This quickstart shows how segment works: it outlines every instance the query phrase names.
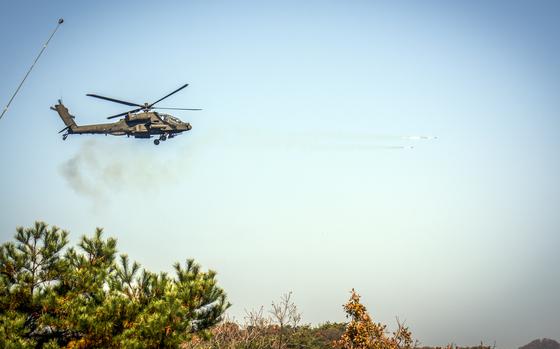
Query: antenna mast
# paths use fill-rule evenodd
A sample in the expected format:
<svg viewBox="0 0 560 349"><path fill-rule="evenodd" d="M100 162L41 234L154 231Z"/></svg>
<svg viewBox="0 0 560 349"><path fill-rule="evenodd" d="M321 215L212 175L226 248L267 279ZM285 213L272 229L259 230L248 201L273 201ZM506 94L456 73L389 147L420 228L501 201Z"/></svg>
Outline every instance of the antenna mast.
<svg viewBox="0 0 560 349"><path fill-rule="evenodd" d="M58 21L56 28L54 30L42 48L38 55L29 69L23 79L10 99L8 103L0 115L0 120L3 116L7 111L11 103L17 94L30 73L42 54L47 47L50 41L60 26L64 21L62 17Z"/></svg>

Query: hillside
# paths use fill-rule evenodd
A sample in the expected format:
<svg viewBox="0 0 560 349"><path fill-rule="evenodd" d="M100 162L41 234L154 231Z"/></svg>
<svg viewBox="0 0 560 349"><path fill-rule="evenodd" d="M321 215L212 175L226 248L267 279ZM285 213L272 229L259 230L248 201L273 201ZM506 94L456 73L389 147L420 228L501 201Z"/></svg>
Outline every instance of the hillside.
<svg viewBox="0 0 560 349"><path fill-rule="evenodd" d="M552 339L545 338L543 339L537 339L525 345L520 347L519 349L560 349L560 343Z"/></svg>

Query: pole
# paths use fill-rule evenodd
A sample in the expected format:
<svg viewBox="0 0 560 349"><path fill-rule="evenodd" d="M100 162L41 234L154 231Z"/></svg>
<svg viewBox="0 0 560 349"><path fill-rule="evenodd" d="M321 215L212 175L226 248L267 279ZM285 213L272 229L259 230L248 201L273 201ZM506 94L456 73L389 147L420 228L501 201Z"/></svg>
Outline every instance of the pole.
<svg viewBox="0 0 560 349"><path fill-rule="evenodd" d="M29 69L23 79L10 99L8 103L0 115L0 119L2 118L5 113L6 113L11 103L17 94L30 73L42 54L47 47L50 41L60 26L64 21L63 18L60 18L56 27L42 48L38 55Z"/></svg>

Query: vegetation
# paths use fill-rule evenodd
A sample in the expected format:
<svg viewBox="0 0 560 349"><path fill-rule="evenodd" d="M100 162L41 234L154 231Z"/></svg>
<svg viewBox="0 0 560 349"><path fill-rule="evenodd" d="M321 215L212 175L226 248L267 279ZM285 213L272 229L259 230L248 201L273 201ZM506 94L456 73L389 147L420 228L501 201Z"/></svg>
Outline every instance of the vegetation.
<svg viewBox="0 0 560 349"><path fill-rule="evenodd" d="M17 228L14 242L3 243L0 247L0 348L173 348L196 349L284 349L289 348L322 349L435 349L428 347L419 347L408 328L398 321L396 330L390 333L384 324L374 322L356 292L352 289L349 301L342 306L348 319L348 323L326 323L318 326L300 325L301 315L292 299L292 293L286 293L266 311L262 308L247 312L243 324L222 317L229 305L224 292L216 283L214 271L203 272L193 260L187 260L184 266L178 263L174 265L175 275L157 274L143 269L124 254L117 256L116 242L115 238L104 238L102 229L98 228L91 237L83 236L76 247L68 247L68 233L56 227L48 227L44 222L36 222L32 228ZM550 340L532 342L524 348L558 348L558 343ZM465 348L449 345L444 349L491 349L482 345L475 347Z"/></svg>
<svg viewBox="0 0 560 349"><path fill-rule="evenodd" d="M224 291L218 286L213 271L203 272L193 260L187 260L185 265L174 264L175 274L172 278L164 273L156 274L143 269L135 262L131 263L126 255L117 256L117 241L112 238L104 238L102 229L97 229L91 237L82 237L76 248L68 246L68 233L54 226L49 228L45 223L37 222L30 228L17 228L14 242L9 242L0 246L0 348L174 348L194 337L207 338L211 327L220 321L224 312L229 306Z"/></svg>
<svg viewBox="0 0 560 349"><path fill-rule="evenodd" d="M333 349L333 341L339 338L344 331L346 325L342 323L327 323L313 327L309 325L301 325L294 328L290 326L286 327L280 341L280 327L270 318L262 317L262 311L253 312L253 315L257 314L258 323L253 323L248 316L242 324L229 320L218 325L212 329L212 335L209 339L205 340L197 338L185 344L184 349L253 349L284 348Z"/></svg>
<svg viewBox="0 0 560 349"><path fill-rule="evenodd" d="M346 348L363 349L491 349L491 347L482 345L474 347L459 347L452 344L442 347L418 347L418 342L414 342L410 330L397 320L397 328L395 332L389 333L385 325L373 322L366 309L360 302L360 297L353 289L350 299L343 307L350 321L346 323L325 323L314 327L309 325L298 325L301 317L291 299L291 293L284 294L278 303L273 302L271 309L266 313L262 307L257 311L247 311L243 324L227 319L213 328L211 337L206 339L196 337L184 345L184 349L266 349L270 348L327 349L342 349Z"/></svg>
<svg viewBox="0 0 560 349"><path fill-rule="evenodd" d="M414 345L412 339L412 335L408 328L399 322L397 330L390 336L386 334L386 325L373 322L367 311L365 306L360 303L360 296L352 289L350 300L344 305L344 309L350 321L347 326L345 331L339 340L335 342L335 346L344 349L412 349Z"/></svg>
<svg viewBox="0 0 560 349"><path fill-rule="evenodd" d="M348 324L340 323L327 323L314 327L307 325L298 326L301 317L291 299L291 293L283 295L278 303L273 302L269 317L265 316L262 308L258 311L248 312L244 323L240 325L231 321L226 321L214 328L212 332L213 336L208 340L195 340L189 343L188 347L192 349L211 349L224 348L231 349L300 348L319 349L323 348L382 349L413 349L412 336L408 328L399 323L396 331L390 337L386 332L386 326L372 321L365 308L359 301L359 295L352 290L351 298L344 308L350 320Z"/></svg>

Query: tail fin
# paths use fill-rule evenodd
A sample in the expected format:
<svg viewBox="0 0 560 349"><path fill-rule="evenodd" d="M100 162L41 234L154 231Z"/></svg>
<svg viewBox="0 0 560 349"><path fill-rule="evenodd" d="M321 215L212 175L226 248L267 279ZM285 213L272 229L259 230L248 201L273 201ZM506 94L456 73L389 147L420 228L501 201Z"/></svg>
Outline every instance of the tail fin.
<svg viewBox="0 0 560 349"><path fill-rule="evenodd" d="M77 127L73 116L69 114L68 110L63 104L61 100L58 100L58 104L57 104L53 107L51 107L51 109L57 111L60 117L63 121L66 126L64 129L59 132L60 133L64 131L68 130L68 133L72 133Z"/></svg>

